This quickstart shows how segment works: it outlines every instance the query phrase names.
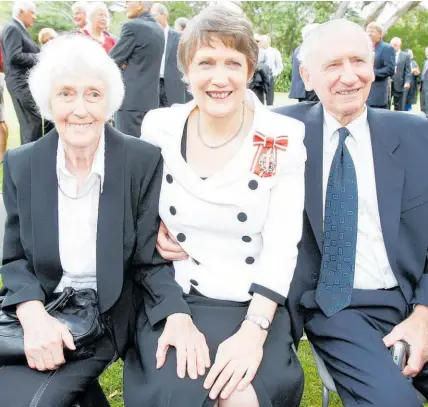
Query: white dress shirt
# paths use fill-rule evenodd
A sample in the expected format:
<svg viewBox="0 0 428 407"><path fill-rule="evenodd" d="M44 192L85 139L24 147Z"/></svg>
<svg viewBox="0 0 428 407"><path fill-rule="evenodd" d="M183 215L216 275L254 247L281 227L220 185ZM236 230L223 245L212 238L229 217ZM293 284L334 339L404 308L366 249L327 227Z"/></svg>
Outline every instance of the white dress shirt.
<svg viewBox="0 0 428 407"><path fill-rule="evenodd" d="M381 227L378 204L372 147L370 131L367 119L367 108L363 113L346 127L350 133L345 142L353 160L356 172L358 191L358 224L354 282L354 288L361 289L388 289L399 285L390 266L385 246ZM337 148L339 139L338 129L342 127L324 108L323 149L323 202L325 202L328 178L332 161Z"/></svg>
<svg viewBox="0 0 428 407"><path fill-rule="evenodd" d="M271 70L273 76L276 77L280 75L282 73L283 69L283 65L282 58L280 53L277 49L272 47L267 47L269 48L265 49L266 61L267 64Z"/></svg>
<svg viewBox="0 0 428 407"><path fill-rule="evenodd" d="M254 103L255 111L253 126L240 149L224 168L205 180L201 179L183 159L180 149L183 129L188 116L196 106L196 101L167 108L152 110L146 116L142 125L142 139L160 147L164 161L164 173L159 206L160 215L170 232L178 241L189 255L187 260L174 262L175 278L187 294L192 286L204 295L212 298L237 301L246 301L251 299L249 292L251 286L256 285L283 297L287 296L297 261L297 245L301 238L304 197L304 167L306 152L303 142L305 126L299 121L271 112L259 102L254 93L248 91ZM285 151L277 150L277 173L269 177L260 177L251 170L258 148L252 141L256 131L268 137L288 136L288 146Z"/></svg>
<svg viewBox="0 0 428 407"><path fill-rule="evenodd" d="M168 24L163 30L164 32L165 41L164 48L164 52L162 58L160 69L160 78L164 78L165 66L165 61L167 44L169 28Z"/></svg>
<svg viewBox="0 0 428 407"><path fill-rule="evenodd" d="M54 292L62 292L65 287L72 287L76 289L90 288L97 289L96 268L96 245L99 199L104 180L104 167L105 137L102 133L94 158L91 171L84 184L79 189L77 178L66 169L64 148L59 138L58 144L57 155L58 200L59 245L60 259L63 271L62 278Z"/></svg>

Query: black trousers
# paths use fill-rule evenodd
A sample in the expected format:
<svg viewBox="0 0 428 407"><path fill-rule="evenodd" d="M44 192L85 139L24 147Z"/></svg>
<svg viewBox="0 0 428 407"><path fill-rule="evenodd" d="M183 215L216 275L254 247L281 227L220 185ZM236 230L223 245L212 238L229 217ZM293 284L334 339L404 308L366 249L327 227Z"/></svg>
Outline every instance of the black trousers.
<svg viewBox="0 0 428 407"><path fill-rule="evenodd" d="M394 102L394 110L397 111L404 111L405 106L407 97L407 91L399 90L398 90L394 88L394 84L392 82L392 94Z"/></svg>
<svg viewBox="0 0 428 407"><path fill-rule="evenodd" d="M91 358L75 361L68 361L56 370L43 372L31 369L26 365L0 366L0 394L1 406L10 407L70 407L102 373L109 364L116 359L116 351L110 333L106 333L94 346L95 353Z"/></svg>
<svg viewBox="0 0 428 407"><path fill-rule="evenodd" d="M256 87L252 89L262 104L264 104L265 100L265 93L262 87Z"/></svg>
<svg viewBox="0 0 428 407"><path fill-rule="evenodd" d="M426 368L422 373L413 383L407 379L393 361L390 351L386 348L382 340L395 326L408 317L410 309L400 290L397 288L389 290L353 290L351 305L347 308L328 318L323 313L318 307L315 301L315 292L306 292L301 301L307 315L305 330L308 338L313 344L324 361L335 382L339 394L345 407L364 406L389 407L420 407L416 392L412 384L425 394L426 386Z"/></svg>
<svg viewBox="0 0 428 407"><path fill-rule="evenodd" d="M420 93L420 97L421 111L425 113L428 119L428 86L423 86Z"/></svg>
<svg viewBox="0 0 428 407"><path fill-rule="evenodd" d="M145 116L147 112L141 111L134 111L120 110L116 113L115 124L116 128L123 133L139 138L141 135L141 125Z"/></svg>
<svg viewBox="0 0 428 407"><path fill-rule="evenodd" d="M163 78L160 78L159 85L159 107L170 107L171 105L168 101L166 93L165 84L165 83Z"/></svg>
<svg viewBox="0 0 428 407"><path fill-rule="evenodd" d="M273 75L271 75L270 78L269 83L269 87L268 91L266 95L266 104L269 106L273 105L274 101L275 82Z"/></svg>
<svg viewBox="0 0 428 407"><path fill-rule="evenodd" d="M28 92L17 94L9 91L13 104L15 112L16 113L20 128L20 137L21 145L38 140L43 134L43 128L42 119L38 111L34 101L28 89Z"/></svg>

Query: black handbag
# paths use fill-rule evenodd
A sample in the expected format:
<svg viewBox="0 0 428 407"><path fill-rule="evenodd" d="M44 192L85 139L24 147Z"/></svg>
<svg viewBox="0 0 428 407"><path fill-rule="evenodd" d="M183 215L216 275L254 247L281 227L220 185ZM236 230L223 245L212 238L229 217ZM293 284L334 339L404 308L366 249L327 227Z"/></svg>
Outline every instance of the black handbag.
<svg viewBox="0 0 428 407"><path fill-rule="evenodd" d="M103 336L105 329L98 307L98 299L97 292L92 289L86 289L76 290L70 287L66 287L62 293L54 295L51 301L45 305L45 310L53 317L68 327L73 337L76 350L72 351L64 349L65 359L80 359L89 357L94 353L93 345L97 340ZM26 361L24 349L23 330L15 312L12 312L0 309L0 361L4 364L18 364ZM3 303L4 297L0 297L0 307Z"/></svg>

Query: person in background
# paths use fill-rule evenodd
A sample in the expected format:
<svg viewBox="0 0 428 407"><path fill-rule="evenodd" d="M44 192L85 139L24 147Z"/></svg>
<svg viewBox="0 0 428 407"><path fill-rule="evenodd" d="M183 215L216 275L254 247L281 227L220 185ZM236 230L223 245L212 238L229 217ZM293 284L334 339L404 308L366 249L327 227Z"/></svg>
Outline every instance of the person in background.
<svg viewBox="0 0 428 407"><path fill-rule="evenodd" d="M425 113L428 119L428 47L426 47L425 50L425 60L423 68L421 74L420 83L421 81L420 93L420 97L421 111Z"/></svg>
<svg viewBox="0 0 428 407"><path fill-rule="evenodd" d="M29 143L36 140L49 131L53 126L49 123L45 123L45 127L43 131L43 121L31 95L27 82L28 72L37 62L37 55L40 50L38 46L33 40L27 29L33 25L36 18L36 7L34 2L30 1L15 1L13 4L13 17L3 30L1 42L4 61L5 80L8 91L11 97L18 120L20 128L20 136L21 144Z"/></svg>
<svg viewBox="0 0 428 407"><path fill-rule="evenodd" d="M141 124L146 113L151 110L159 107L159 73L165 45L165 36L162 28L153 17L150 12L153 2L149 1L126 1L128 21L123 24L118 42L111 50L109 54L122 70L126 89L124 101L116 116L116 127L124 133L139 138L141 131Z"/></svg>
<svg viewBox="0 0 428 407"><path fill-rule="evenodd" d="M300 69L300 62L298 58L298 55L300 51L300 44L294 51L292 57L292 73L291 86L290 91L288 97L291 99L298 99L299 102L308 101L319 101L319 100L314 90L307 91L305 88L305 85L301 77L299 67ZM319 26L319 24L315 23L313 24L309 24L304 27L301 32L302 37L303 41L304 41L311 31Z"/></svg>
<svg viewBox="0 0 428 407"><path fill-rule="evenodd" d="M6 122L5 113L4 97L5 85L4 77L2 73L0 73L0 163L4 162L3 161L4 154L6 150L7 146L8 134L8 127Z"/></svg>
<svg viewBox="0 0 428 407"><path fill-rule="evenodd" d="M164 173L159 208L169 236L181 244L188 255L184 260L174 262L175 273L168 282L165 273L157 273L158 291L146 291L146 306L139 309L135 349L128 351L124 373L124 400L127 407L156 406L198 407L207 406L228 407L299 406L303 383L302 369L291 345L289 318L286 303L288 288L296 265L297 245L301 237L305 161L306 153L303 141L304 127L301 122L272 113L246 87L257 63L258 47L254 39L250 21L238 10L218 4L207 8L191 20L182 35L179 50L179 65L194 94L194 101L187 104L151 111L144 120L140 138L160 147L164 158ZM180 287L182 306L162 314L152 309L150 302L155 301L168 304L170 297L167 292L174 283Z"/></svg>
<svg viewBox="0 0 428 407"><path fill-rule="evenodd" d="M374 47L375 51L374 65L375 79L371 87L370 93L367 102L367 106L387 109L390 99L390 81L395 72L395 53L393 47L382 40L384 31L382 26L376 22L371 22L366 26L366 31L370 38Z"/></svg>
<svg viewBox="0 0 428 407"><path fill-rule="evenodd" d="M84 34L89 36L101 44L107 53L113 48L116 42L114 38L106 31L108 26L109 16L109 12L107 6L102 2L95 2L90 5L87 14L88 24L82 31Z"/></svg>
<svg viewBox="0 0 428 407"><path fill-rule="evenodd" d="M407 52L410 56L411 60L411 85L407 97L407 102L405 107L405 111L412 111L412 105L416 104L417 99L418 95L418 81L421 72L419 66L416 61L412 50L408 48Z"/></svg>
<svg viewBox="0 0 428 407"><path fill-rule="evenodd" d="M189 19L184 17L180 17L176 19L174 23L174 27L177 31L182 32L186 27L189 21Z"/></svg>
<svg viewBox="0 0 428 407"><path fill-rule="evenodd" d="M266 105L273 105L274 101L275 79L281 75L283 68L283 64L281 55L279 51L271 46L271 37L268 35L263 35L262 38L266 59L266 62L269 67L271 71L269 89L266 95Z"/></svg>
<svg viewBox="0 0 428 407"><path fill-rule="evenodd" d="M402 40L397 37L393 37L389 44L393 47L395 54L395 72L392 78L391 85L392 96L394 100L394 111L401 111L405 110L406 101L411 84L412 75L411 66L411 59L409 54L401 50Z"/></svg>
<svg viewBox="0 0 428 407"><path fill-rule="evenodd" d="M38 38L40 45L44 45L45 44L49 41L57 37L59 35L58 34L54 29L50 28L44 28L39 31Z"/></svg>
<svg viewBox="0 0 428 407"><path fill-rule="evenodd" d="M185 99L185 84L183 80L183 75L178 68L177 63L177 58L178 46L180 39L180 32L169 27L168 22L168 10L162 3L154 3L151 9L151 14L162 27L164 32L165 40L165 46L160 69L159 82L159 107L168 107L176 103L184 103Z"/></svg>
<svg viewBox="0 0 428 407"><path fill-rule="evenodd" d="M87 23L87 11L88 3L85 1L77 1L71 6L72 12L73 21L76 27L77 31L81 31L86 27Z"/></svg>

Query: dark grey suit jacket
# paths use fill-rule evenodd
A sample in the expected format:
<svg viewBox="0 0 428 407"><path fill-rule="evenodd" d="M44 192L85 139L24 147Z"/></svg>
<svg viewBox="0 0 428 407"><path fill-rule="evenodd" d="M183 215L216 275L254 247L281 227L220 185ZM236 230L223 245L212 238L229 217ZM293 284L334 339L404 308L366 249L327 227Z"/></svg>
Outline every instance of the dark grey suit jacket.
<svg viewBox="0 0 428 407"><path fill-rule="evenodd" d="M298 53L300 49L300 46L294 50L292 58L292 71L291 88L289 94L289 98L296 99L301 99L306 98L306 93L305 86L300 74L299 69L300 63L297 57Z"/></svg>
<svg viewBox="0 0 428 407"><path fill-rule="evenodd" d="M165 69L164 74L165 88L168 101L170 104L179 103L184 103L185 99L185 85L183 81L183 75L179 70L177 64L177 58L178 46L180 39L180 33L177 31L169 28L167 41L165 55Z"/></svg>
<svg viewBox="0 0 428 407"><path fill-rule="evenodd" d="M37 62L37 53L39 53L39 48L33 40L27 30L18 22L13 18L4 28L2 34L2 50L4 61L5 79L8 90L13 93L21 95L29 94L29 91L27 82L28 70L32 68Z"/></svg>
<svg viewBox="0 0 428 407"><path fill-rule="evenodd" d="M123 24L119 40L111 50L109 54L121 68L124 64L126 66L123 71L123 77L125 85L125 97L122 105L121 110L149 112L148 111L159 107L159 72L165 43L163 30L150 13L143 13L136 18L128 21Z"/></svg>
<svg viewBox="0 0 428 407"><path fill-rule="evenodd" d="M412 83L411 60L410 56L407 52L400 51L400 52L396 66L395 73L392 79L393 81L395 91L403 91L404 83Z"/></svg>
<svg viewBox="0 0 428 407"><path fill-rule="evenodd" d="M170 264L161 259L155 250L155 246L159 224L158 204L162 178L162 161L159 149L139 139L124 135L106 124L105 133L105 174L103 190L100 196L97 230L97 285L101 312L113 322L117 346L122 357L128 341L132 336L136 309L143 296L138 288L141 284L150 294L147 301L148 315L154 323L174 312L190 312L182 296L182 290L175 282ZM4 161L4 177L3 196L7 213L1 274L7 294L3 307L12 308L20 303L31 300L47 301L62 277L58 236L58 195L56 165L58 135L55 129L39 140L7 152ZM162 292L167 292L167 298L163 297Z"/></svg>
<svg viewBox="0 0 428 407"><path fill-rule="evenodd" d="M428 237L428 178L419 176L428 172L427 156L428 152L428 119L400 112L368 108L368 120L371 136L380 220L388 259L403 295L409 305L418 303L428 306L428 269L427 259ZM323 109L321 104L301 103L274 109L278 113L290 116L305 123L305 144L307 151L307 158L305 174L305 206L302 239L300 243L296 269L288 296L288 304L292 318L292 331L295 342L299 341L303 330L304 316L300 303L303 296L316 289L321 265L323 237Z"/></svg>
<svg viewBox="0 0 428 407"><path fill-rule="evenodd" d="M381 40L378 44L375 51L374 68L375 80L372 84L371 89L367 103L368 106L384 106L388 104L389 86L389 78L394 75L395 65L395 52L391 45L388 44Z"/></svg>

